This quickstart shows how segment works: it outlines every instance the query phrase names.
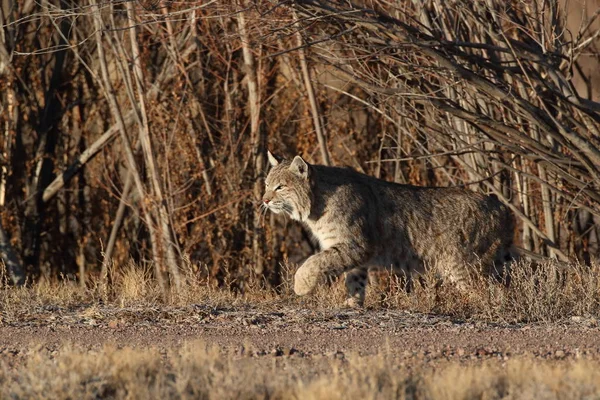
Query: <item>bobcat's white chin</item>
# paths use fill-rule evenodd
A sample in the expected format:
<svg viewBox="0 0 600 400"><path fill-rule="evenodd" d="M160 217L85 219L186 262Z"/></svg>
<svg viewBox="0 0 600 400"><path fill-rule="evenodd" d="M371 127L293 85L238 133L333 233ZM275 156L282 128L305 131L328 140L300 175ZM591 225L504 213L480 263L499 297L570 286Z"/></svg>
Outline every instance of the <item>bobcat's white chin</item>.
<svg viewBox="0 0 600 400"><path fill-rule="evenodd" d="M283 203L278 202L276 203L272 203L266 204L266 208L271 212L278 214L282 213L286 211L286 209Z"/></svg>

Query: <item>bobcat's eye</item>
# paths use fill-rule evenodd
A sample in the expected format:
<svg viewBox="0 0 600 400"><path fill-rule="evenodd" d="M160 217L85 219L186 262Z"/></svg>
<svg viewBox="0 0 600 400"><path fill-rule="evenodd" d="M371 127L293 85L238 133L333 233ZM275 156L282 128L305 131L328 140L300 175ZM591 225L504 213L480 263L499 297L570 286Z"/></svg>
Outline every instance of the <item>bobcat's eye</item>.
<svg viewBox="0 0 600 400"><path fill-rule="evenodd" d="M282 185L278 185L275 189L275 191L278 191L284 188L286 186Z"/></svg>

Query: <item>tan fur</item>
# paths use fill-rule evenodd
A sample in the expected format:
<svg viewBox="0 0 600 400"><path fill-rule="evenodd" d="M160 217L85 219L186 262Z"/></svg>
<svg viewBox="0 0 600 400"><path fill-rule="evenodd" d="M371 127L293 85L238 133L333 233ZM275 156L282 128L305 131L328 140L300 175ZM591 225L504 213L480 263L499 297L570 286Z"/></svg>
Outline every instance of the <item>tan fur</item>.
<svg viewBox="0 0 600 400"><path fill-rule="evenodd" d="M299 295L307 294L328 277L334 277L346 272L347 304L352 306L363 305L368 267L391 268L409 278L434 266L444 279L462 286L472 266L477 265L485 276L505 278L507 265L512 259L514 220L508 209L494 196L488 196L460 188L434 188L395 184L367 176L351 169L311 165L298 156L291 161L279 161L269 152L269 157L272 167L265 181L264 206L275 213L284 213L305 224L320 244L321 251L308 258L295 274L294 290Z"/></svg>

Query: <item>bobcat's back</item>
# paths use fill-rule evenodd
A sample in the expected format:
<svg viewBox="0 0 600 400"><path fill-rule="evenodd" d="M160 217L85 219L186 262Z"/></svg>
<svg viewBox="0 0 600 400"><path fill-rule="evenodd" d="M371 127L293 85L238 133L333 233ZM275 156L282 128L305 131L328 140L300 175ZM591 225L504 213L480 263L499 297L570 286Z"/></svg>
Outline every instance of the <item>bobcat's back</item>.
<svg viewBox="0 0 600 400"><path fill-rule="evenodd" d="M353 235L358 245L369 248L373 254L371 262L382 267L404 268L409 272L421 272L425 264L432 266L440 264L445 269L464 269L466 264L480 264L489 268L495 265L501 265L509 258L513 241L514 221L510 212L495 196L489 196L458 188L434 188L395 184L370 177L348 169L315 166L315 177L312 189L312 212L306 222L325 248L330 247L338 240L342 239L349 226L359 226L363 230ZM337 238L330 233L339 232L341 237Z"/></svg>

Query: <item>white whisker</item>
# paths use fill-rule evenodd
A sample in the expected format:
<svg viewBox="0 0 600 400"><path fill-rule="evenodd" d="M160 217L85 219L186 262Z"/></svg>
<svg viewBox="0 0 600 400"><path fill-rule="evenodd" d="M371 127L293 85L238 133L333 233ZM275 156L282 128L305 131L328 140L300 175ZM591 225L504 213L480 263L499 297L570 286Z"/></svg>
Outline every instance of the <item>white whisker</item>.
<svg viewBox="0 0 600 400"><path fill-rule="evenodd" d="M263 203L262 203L260 208L259 223L263 225L264 226L266 215L268 211L268 210L267 206Z"/></svg>

